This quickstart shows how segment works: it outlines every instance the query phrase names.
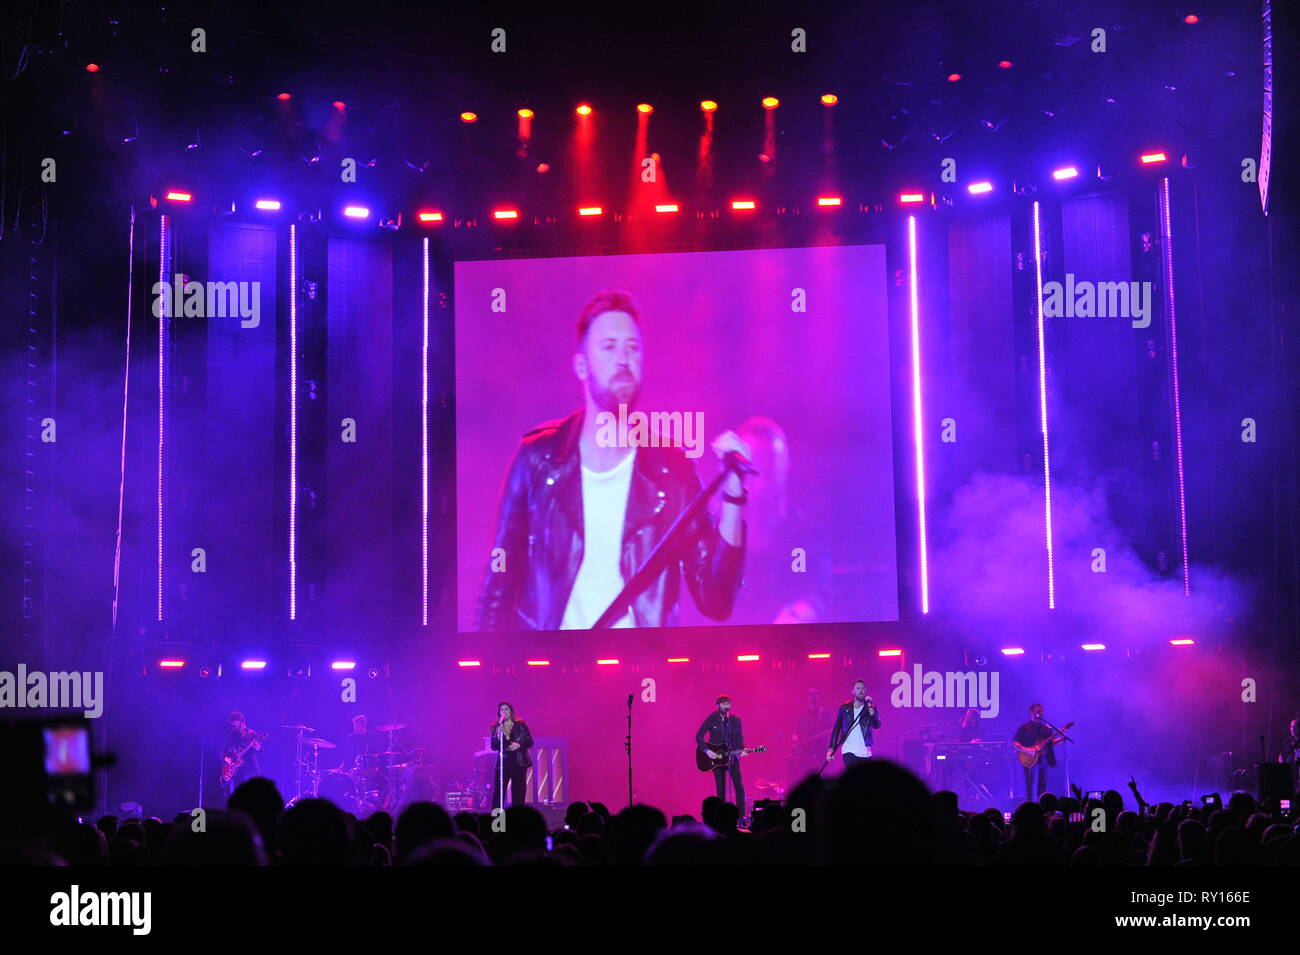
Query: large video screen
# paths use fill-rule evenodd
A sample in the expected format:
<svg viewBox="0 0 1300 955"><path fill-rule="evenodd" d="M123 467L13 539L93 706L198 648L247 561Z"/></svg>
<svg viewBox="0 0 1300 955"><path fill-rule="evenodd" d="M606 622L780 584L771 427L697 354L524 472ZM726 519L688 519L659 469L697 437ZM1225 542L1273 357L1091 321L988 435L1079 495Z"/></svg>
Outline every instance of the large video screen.
<svg viewBox="0 0 1300 955"><path fill-rule="evenodd" d="M455 272L458 623L462 632L884 621L898 617L885 253L879 245L457 262Z"/></svg>

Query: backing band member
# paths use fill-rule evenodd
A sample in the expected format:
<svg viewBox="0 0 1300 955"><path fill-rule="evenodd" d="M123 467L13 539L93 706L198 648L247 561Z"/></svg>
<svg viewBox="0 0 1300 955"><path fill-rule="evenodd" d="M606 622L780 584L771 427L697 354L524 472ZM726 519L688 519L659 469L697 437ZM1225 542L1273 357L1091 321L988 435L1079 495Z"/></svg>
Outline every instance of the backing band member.
<svg viewBox="0 0 1300 955"><path fill-rule="evenodd" d="M1279 753L1278 762L1300 765L1300 718L1292 720L1289 725L1289 736Z"/></svg>
<svg viewBox="0 0 1300 955"><path fill-rule="evenodd" d="M580 313L572 369L584 390L584 407L563 419L541 424L525 434L506 476L492 550L505 556L504 566L488 565L477 608L477 630L587 629L598 620L702 485L682 447L612 447L597 418L603 411L616 416L635 407L642 384L641 320L629 295L609 291L593 298ZM701 613L715 620L729 619L743 568L745 535L741 507L746 501L742 479L731 469L722 485L722 506L717 526L705 508L694 517L678 554L634 600L614 627L659 627L675 624L682 577ZM712 445L720 459L732 450L747 457L749 449L733 432L722 433Z"/></svg>
<svg viewBox="0 0 1300 955"><path fill-rule="evenodd" d="M826 753L826 762L831 762L838 747L843 757L843 762L846 769L858 761L872 758L873 730L880 728L881 724L878 711L872 699L866 693L865 681L859 680L853 684L851 700L847 701L839 707L831 734L831 744Z"/></svg>
<svg viewBox="0 0 1300 955"><path fill-rule="evenodd" d="M730 714L732 704L730 698L722 694L715 700L716 710L704 719L695 737L697 745L702 752L712 760L732 752L727 764L714 768L717 798L726 801L726 775L730 773L735 795L735 804L743 817L745 813L745 794L739 759L744 754L740 751L744 748L743 732L740 718Z"/></svg>
<svg viewBox="0 0 1300 955"><path fill-rule="evenodd" d="M230 729L222 749L223 767L226 761L238 759L241 750L243 762L230 780L222 784L227 794L232 793L243 781L261 775L259 754L262 744L256 737L260 736L248 727L243 712L233 710L226 719Z"/></svg>
<svg viewBox="0 0 1300 955"><path fill-rule="evenodd" d="M1042 722L1044 709L1041 703L1032 703L1029 708L1030 719L1018 728L1013 738L1013 746L1019 752L1026 752L1036 744L1044 740L1048 740L1034 767L1023 767L1025 784L1026 801L1033 801L1047 791L1048 769L1056 765L1054 750L1055 743L1061 741L1063 737L1053 735L1053 731ZM1037 769L1037 797L1033 790L1033 779Z"/></svg>
<svg viewBox="0 0 1300 955"><path fill-rule="evenodd" d="M497 722L491 726L491 749L499 751L493 774L493 809L503 806L503 784L510 787L512 806L525 806L527 769L532 765L528 751L533 745L533 738L524 721L516 718L513 705L504 701L499 704ZM506 744L505 751L501 753L503 737ZM501 764L504 759L504 772Z"/></svg>

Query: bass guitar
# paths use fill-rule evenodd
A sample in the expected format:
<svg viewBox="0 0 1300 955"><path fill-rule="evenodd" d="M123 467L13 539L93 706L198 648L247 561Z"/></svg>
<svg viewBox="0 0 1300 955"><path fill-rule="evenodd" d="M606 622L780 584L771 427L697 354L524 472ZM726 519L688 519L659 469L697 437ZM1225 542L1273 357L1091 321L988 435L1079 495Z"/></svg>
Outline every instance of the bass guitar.
<svg viewBox="0 0 1300 955"><path fill-rule="evenodd" d="M268 733L253 733L247 743L235 753L224 755L221 773L221 781L224 787L228 788L238 771L244 764L246 755L249 749L267 738Z"/></svg>

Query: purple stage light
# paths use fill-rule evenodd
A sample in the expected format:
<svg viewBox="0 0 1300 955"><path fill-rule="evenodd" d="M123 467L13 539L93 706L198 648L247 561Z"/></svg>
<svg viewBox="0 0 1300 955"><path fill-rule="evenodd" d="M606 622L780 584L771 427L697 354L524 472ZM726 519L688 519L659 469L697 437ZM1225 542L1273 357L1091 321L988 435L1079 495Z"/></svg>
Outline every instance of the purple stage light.
<svg viewBox="0 0 1300 955"><path fill-rule="evenodd" d="M1025 652L1023 648L1015 647L1010 647L1008 648L1001 648L1001 654L1008 656L1014 656L1023 655Z"/></svg>
<svg viewBox="0 0 1300 955"><path fill-rule="evenodd" d="M923 452L922 403L919 319L919 309L916 216L909 216L908 225L910 306L913 416L920 565L921 610L924 615L929 613L927 528L926 521L924 456Z"/></svg>
<svg viewBox="0 0 1300 955"><path fill-rule="evenodd" d="M994 189L992 183L985 181L983 182L973 183L968 186L968 192L973 195L983 194L991 192Z"/></svg>
<svg viewBox="0 0 1300 955"><path fill-rule="evenodd" d="M296 620L296 515L298 495L297 480L298 447L297 436L297 396L298 390L297 339L298 249L297 223L290 224L289 243L290 264L289 273L289 413L289 502L288 525L289 619Z"/></svg>
<svg viewBox="0 0 1300 955"><path fill-rule="evenodd" d="M366 207L352 206L346 206L343 211L343 215L350 218L363 219L368 218L370 214L370 210Z"/></svg>
<svg viewBox="0 0 1300 955"><path fill-rule="evenodd" d="M336 670L350 671L355 669L357 665L355 661L335 661L331 663L331 669Z"/></svg>
<svg viewBox="0 0 1300 955"><path fill-rule="evenodd" d="M422 626L428 626L429 568L429 437L428 419L429 379L428 359L429 353L430 242L426 236L423 241L422 258L422 331L421 366L421 590L421 614Z"/></svg>
<svg viewBox="0 0 1300 955"><path fill-rule="evenodd" d="M249 670L264 670L267 664L265 660L259 660L251 659L242 661L240 665L242 669Z"/></svg>
<svg viewBox="0 0 1300 955"><path fill-rule="evenodd" d="M1175 454L1178 477L1179 513L1182 553L1182 564L1185 596L1190 596L1190 581L1186 505L1186 493L1181 422L1181 406L1172 242L1172 228L1170 194L1170 181L1167 176L1161 180L1159 196L1160 225L1162 230L1162 265L1164 272L1165 300L1170 346L1170 359L1175 431Z"/></svg>
<svg viewBox="0 0 1300 955"><path fill-rule="evenodd" d="M1053 540L1052 526L1050 461L1045 356L1045 334L1043 300L1043 258L1040 204L1036 201L1033 205L1033 233L1035 252L1035 279L1037 338L1039 369L1040 425L1043 441L1045 528L1047 559L1049 609L1055 609Z"/></svg>
<svg viewBox="0 0 1300 955"><path fill-rule="evenodd" d="M1060 181L1076 178L1079 176L1078 168L1072 166L1059 169L1053 171L1052 175L1055 180Z"/></svg>
<svg viewBox="0 0 1300 955"><path fill-rule="evenodd" d="M260 199L255 202L255 208L266 211L277 211L281 209L281 201L272 199Z"/></svg>
<svg viewBox="0 0 1300 955"><path fill-rule="evenodd" d="M1103 651L1106 649L1106 645L1101 643L1087 643L1081 645L1081 649L1088 651Z"/></svg>
<svg viewBox="0 0 1300 955"><path fill-rule="evenodd" d="M169 317L168 296L160 296L158 303L159 318L158 333L158 431L156 465L157 488L156 537L157 556L156 579L156 621L162 621L164 612L164 451L166 392L167 321ZM171 285L167 272L170 252L169 217L165 214L160 216L159 281L165 285Z"/></svg>
<svg viewBox="0 0 1300 955"><path fill-rule="evenodd" d="M158 667L165 669L181 669L185 667L186 663L184 660L176 659L165 659L158 662Z"/></svg>
<svg viewBox="0 0 1300 955"><path fill-rule="evenodd" d="M1195 644L1194 639L1183 637L1181 638L1174 638L1169 641L1172 646L1191 646Z"/></svg>

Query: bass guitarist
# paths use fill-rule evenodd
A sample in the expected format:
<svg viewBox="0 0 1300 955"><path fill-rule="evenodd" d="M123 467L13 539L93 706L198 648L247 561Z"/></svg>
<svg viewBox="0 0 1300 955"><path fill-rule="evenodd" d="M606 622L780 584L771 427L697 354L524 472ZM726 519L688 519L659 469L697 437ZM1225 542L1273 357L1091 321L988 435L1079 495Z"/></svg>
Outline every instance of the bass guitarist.
<svg viewBox="0 0 1300 955"><path fill-rule="evenodd" d="M266 733L256 733L248 727L243 712L233 711L226 717L230 730L222 749L221 774L222 791L229 795L245 780L261 775L259 753Z"/></svg>

